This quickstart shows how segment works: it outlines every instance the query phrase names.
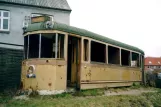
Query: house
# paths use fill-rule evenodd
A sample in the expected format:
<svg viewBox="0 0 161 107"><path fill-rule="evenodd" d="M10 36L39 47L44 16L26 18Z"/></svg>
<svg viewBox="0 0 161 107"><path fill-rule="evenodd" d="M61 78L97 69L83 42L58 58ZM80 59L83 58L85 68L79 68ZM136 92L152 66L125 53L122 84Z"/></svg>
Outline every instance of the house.
<svg viewBox="0 0 161 107"><path fill-rule="evenodd" d="M149 70L152 69L150 70L157 69L161 69L161 57L147 57L145 58L145 62L144 66L145 70Z"/></svg>
<svg viewBox="0 0 161 107"><path fill-rule="evenodd" d="M15 87L19 87L20 77L21 66L21 62L23 58L23 47L24 43L23 36L23 27L27 26L31 21L31 18L36 16L47 15L49 16L51 21L55 21L67 24L68 26L70 23L70 17L71 9L68 4L66 0L0 0L0 90L2 90Z"/></svg>

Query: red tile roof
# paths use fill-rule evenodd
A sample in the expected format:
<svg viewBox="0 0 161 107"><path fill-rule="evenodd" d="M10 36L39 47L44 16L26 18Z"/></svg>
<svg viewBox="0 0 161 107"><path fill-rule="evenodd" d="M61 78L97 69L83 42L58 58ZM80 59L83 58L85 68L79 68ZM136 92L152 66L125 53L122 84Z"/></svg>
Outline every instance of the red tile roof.
<svg viewBox="0 0 161 107"><path fill-rule="evenodd" d="M161 57L147 57L143 60L145 60L145 64L143 65L161 65Z"/></svg>

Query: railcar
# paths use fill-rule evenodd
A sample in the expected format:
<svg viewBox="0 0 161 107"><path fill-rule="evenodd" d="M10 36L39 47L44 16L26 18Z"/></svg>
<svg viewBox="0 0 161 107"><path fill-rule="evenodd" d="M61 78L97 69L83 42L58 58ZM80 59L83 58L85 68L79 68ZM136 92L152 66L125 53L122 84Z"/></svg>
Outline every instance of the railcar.
<svg viewBox="0 0 161 107"><path fill-rule="evenodd" d="M58 90L65 90L69 87L80 89L88 89L109 87L113 87L130 86L134 83L141 83L142 81L144 52L140 49L136 47L128 45L124 43L117 41L111 39L89 31L64 24L56 22L52 22L39 17L38 20L41 22L35 22L36 19L24 29L24 58L25 58L22 62L22 76L21 74L22 88L24 89L43 90L53 91Z"/></svg>

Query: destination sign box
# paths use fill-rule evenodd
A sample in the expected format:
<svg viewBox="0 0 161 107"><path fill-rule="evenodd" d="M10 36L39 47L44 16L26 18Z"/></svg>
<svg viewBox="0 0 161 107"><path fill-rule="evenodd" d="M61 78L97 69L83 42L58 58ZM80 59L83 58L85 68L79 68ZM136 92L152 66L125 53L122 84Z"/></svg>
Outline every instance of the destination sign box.
<svg viewBox="0 0 161 107"><path fill-rule="evenodd" d="M37 23L41 22L50 21L50 17L46 16L38 16L36 17L32 17L31 19L31 23Z"/></svg>

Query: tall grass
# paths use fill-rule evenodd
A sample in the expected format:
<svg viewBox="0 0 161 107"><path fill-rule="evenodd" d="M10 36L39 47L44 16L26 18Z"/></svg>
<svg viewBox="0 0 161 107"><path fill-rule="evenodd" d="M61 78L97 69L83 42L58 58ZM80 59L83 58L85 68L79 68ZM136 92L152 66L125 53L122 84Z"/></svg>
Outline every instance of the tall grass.
<svg viewBox="0 0 161 107"><path fill-rule="evenodd" d="M145 93L141 95L135 96L137 95L133 95L109 96L101 96L104 95L104 89L95 89L93 90L85 90L74 93L65 93L58 95L46 96L42 96L36 95L32 96L31 95L29 100L21 100L11 99L11 97L3 96L0 97L0 103L3 103L4 107L6 106L7 107L153 107L151 106L157 107L161 107L161 89L158 89L158 92L149 93ZM124 90L126 90L126 88L122 88L123 91ZM121 90L118 87L116 90ZM116 89L110 89L114 91Z"/></svg>

